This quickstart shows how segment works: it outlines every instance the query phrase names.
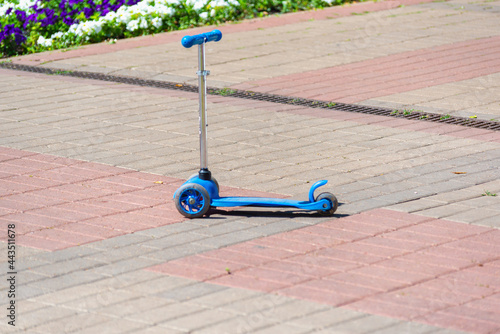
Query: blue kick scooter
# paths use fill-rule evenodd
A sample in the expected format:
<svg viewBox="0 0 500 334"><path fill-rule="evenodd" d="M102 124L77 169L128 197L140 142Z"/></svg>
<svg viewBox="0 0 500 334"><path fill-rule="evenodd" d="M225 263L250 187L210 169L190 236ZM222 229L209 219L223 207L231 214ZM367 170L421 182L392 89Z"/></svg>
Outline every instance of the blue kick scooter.
<svg viewBox="0 0 500 334"><path fill-rule="evenodd" d="M309 201L299 201L273 198L251 197L219 197L219 185L208 169L207 154L207 133L206 98L207 92L206 81L209 71L205 70L205 43L213 41L217 42L221 40L222 34L218 29L210 32L191 36L185 36L182 40L182 45L187 48L197 45L199 46L198 53L199 69L197 73L199 84L199 106L200 160L200 169L198 173L190 177L174 194L174 199L177 210L184 216L190 218L198 218L204 216L211 207L236 207L240 206L261 207L292 207L305 210L316 211L323 215L333 215L339 205L335 196L328 192L322 193L315 198L314 193L316 189L326 184L326 180L315 182L309 190Z"/></svg>

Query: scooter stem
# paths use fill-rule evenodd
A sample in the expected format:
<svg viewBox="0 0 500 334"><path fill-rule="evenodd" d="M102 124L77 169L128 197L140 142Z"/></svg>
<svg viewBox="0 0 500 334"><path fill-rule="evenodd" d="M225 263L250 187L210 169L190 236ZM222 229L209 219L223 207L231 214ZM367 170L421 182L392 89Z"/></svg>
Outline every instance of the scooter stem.
<svg viewBox="0 0 500 334"><path fill-rule="evenodd" d="M212 179L208 170L207 141L207 117L206 113L207 95L206 79L210 72L205 70L205 41L199 45L198 52L199 65L199 69L197 73L199 81L199 124L200 146L200 178L208 180Z"/></svg>

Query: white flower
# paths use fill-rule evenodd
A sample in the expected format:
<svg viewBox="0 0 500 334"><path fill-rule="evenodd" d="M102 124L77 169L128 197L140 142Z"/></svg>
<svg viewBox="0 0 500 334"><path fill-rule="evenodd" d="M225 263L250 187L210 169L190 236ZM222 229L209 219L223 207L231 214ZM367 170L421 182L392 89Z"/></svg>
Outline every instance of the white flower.
<svg viewBox="0 0 500 334"><path fill-rule="evenodd" d="M174 9L171 8L166 6L159 6L161 7L156 6L155 8L155 12L159 15L164 16L172 16L174 13L175 12Z"/></svg>
<svg viewBox="0 0 500 334"><path fill-rule="evenodd" d="M59 32L52 34L51 39L59 39L65 34L62 32Z"/></svg>
<svg viewBox="0 0 500 334"><path fill-rule="evenodd" d="M0 6L0 17L4 17L6 13L6 12L10 7L11 9L11 5L8 3L2 6Z"/></svg>
<svg viewBox="0 0 500 334"><path fill-rule="evenodd" d="M38 0L20 0L17 6L14 6L18 9L24 10L25 11L29 9L31 7L38 3ZM40 8L44 7L43 6L43 4L41 3L37 6Z"/></svg>
<svg viewBox="0 0 500 334"><path fill-rule="evenodd" d="M208 13L206 12L201 13L199 14L200 18L204 19L205 20L207 19L208 15Z"/></svg>
<svg viewBox="0 0 500 334"><path fill-rule="evenodd" d="M133 20L129 22L128 21L126 28L126 29L130 31L134 31L138 29L139 25L139 21L137 20Z"/></svg>
<svg viewBox="0 0 500 334"><path fill-rule="evenodd" d="M163 22L161 18L157 17L156 17L154 18L153 18L152 22L151 22L153 26L157 28L158 30L163 24Z"/></svg>
<svg viewBox="0 0 500 334"><path fill-rule="evenodd" d="M143 29L147 29L148 28L148 24L147 20L143 17L140 17L138 21L139 21L139 27Z"/></svg>
<svg viewBox="0 0 500 334"><path fill-rule="evenodd" d="M118 22L125 23L127 23L131 21L131 14L123 11L122 11L117 12L117 18Z"/></svg>
<svg viewBox="0 0 500 334"><path fill-rule="evenodd" d="M202 9L205 5L206 4L202 1L196 1L193 6L193 9L197 11L198 10Z"/></svg>
<svg viewBox="0 0 500 334"><path fill-rule="evenodd" d="M214 17L216 13L215 9L212 9L210 13L210 16Z"/></svg>
<svg viewBox="0 0 500 334"><path fill-rule="evenodd" d="M46 39L42 36L39 36L38 41L37 39L37 44L42 45L40 46L48 47L52 46L52 39Z"/></svg>
<svg viewBox="0 0 500 334"><path fill-rule="evenodd" d="M109 12L103 17L102 18L106 21L111 21L118 17L117 16L116 12Z"/></svg>

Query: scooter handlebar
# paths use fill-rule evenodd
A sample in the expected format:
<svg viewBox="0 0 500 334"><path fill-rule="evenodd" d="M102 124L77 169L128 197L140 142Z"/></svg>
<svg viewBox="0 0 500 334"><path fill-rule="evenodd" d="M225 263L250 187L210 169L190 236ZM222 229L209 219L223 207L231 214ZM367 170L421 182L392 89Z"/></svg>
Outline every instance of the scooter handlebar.
<svg viewBox="0 0 500 334"><path fill-rule="evenodd" d="M222 36L222 35L221 31L217 30L213 30L213 31L196 35L190 36L188 35L183 37L181 42L182 44L185 48L189 48L193 46L193 45L197 45L212 41L217 42L221 40Z"/></svg>

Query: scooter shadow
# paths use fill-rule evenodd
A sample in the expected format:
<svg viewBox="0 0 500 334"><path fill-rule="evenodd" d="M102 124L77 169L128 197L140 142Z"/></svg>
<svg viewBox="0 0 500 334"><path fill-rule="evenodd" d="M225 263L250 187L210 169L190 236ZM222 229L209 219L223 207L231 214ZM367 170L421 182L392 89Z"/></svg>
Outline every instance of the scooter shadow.
<svg viewBox="0 0 500 334"><path fill-rule="evenodd" d="M347 214L339 214L335 213L331 216L323 215L315 211L308 211L291 208L274 208L254 207L251 209L243 207L239 207L231 210L224 210L217 208L211 208L206 216L210 217L212 219L224 219L224 216L239 217L244 217L249 218L253 217L276 218L309 218L313 217L324 218L340 218L350 216ZM339 206L343 205L339 202Z"/></svg>

